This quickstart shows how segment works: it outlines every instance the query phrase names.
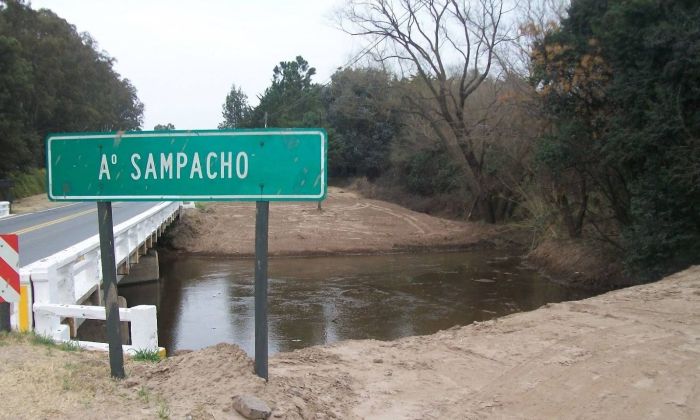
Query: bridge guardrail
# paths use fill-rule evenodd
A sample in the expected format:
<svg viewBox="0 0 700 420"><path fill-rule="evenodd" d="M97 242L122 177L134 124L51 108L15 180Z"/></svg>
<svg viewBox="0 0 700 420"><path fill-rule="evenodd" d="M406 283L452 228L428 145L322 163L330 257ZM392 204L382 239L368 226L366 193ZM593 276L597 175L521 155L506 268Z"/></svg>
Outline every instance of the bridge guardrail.
<svg viewBox="0 0 700 420"><path fill-rule="evenodd" d="M96 291L101 303L100 285L102 280L99 237L96 235L63 250L20 269L20 303L13 306L12 323L14 328L24 331L32 329L32 324L37 332L57 340L65 341L70 339L69 325L61 324L61 317L72 317L45 310L52 307L47 305L74 305L82 303ZM161 234L165 226L175 218L182 202L164 202L114 227L115 262L118 267L124 263L129 264L131 256L143 244ZM43 315L34 317L35 308L41 308ZM157 338L157 323L152 323L155 329L155 333ZM153 312L155 318L155 306Z"/></svg>
<svg viewBox="0 0 700 420"><path fill-rule="evenodd" d="M2 218L10 215L10 202L6 201L0 201L0 218Z"/></svg>
<svg viewBox="0 0 700 420"><path fill-rule="evenodd" d="M152 305L141 305L130 308L119 308L120 320L130 322L131 345L122 345L125 353L133 355L139 350L159 351L157 332L157 318L156 307ZM101 306L69 305L35 303L33 306L37 321L37 325L51 325L53 319L63 317L106 320L106 308ZM108 351L108 343L85 341L79 341L78 344L81 348ZM51 331L40 331L36 332L43 335L51 336Z"/></svg>

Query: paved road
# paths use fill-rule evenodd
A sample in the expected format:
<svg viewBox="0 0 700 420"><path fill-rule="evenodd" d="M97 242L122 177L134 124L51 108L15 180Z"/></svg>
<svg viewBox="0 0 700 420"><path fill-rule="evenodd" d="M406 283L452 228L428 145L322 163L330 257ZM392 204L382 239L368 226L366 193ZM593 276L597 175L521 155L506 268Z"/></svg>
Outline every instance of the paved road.
<svg viewBox="0 0 700 420"><path fill-rule="evenodd" d="M57 208L0 219L0 233L15 233L19 235L20 257L20 266L24 266L59 251L88 238L98 233L97 214L97 203L72 203ZM116 225L151 208L158 203L152 202L116 202L112 204L114 223Z"/></svg>

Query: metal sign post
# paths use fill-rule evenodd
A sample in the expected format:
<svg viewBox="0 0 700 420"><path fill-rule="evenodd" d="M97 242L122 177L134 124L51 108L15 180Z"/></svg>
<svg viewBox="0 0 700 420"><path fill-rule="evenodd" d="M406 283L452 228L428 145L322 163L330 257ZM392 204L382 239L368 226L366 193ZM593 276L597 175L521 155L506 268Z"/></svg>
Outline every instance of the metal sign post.
<svg viewBox="0 0 700 420"><path fill-rule="evenodd" d="M123 351L120 332L120 318L117 297L117 284L114 242L112 210L111 202L97 202L100 245L106 318L106 329L108 341L111 376L120 379L125 378Z"/></svg>
<svg viewBox="0 0 700 420"><path fill-rule="evenodd" d="M257 201L256 206L255 254L255 369L255 373L262 378L268 381L268 332L267 309L268 275L268 232L269 210L269 202L265 201Z"/></svg>

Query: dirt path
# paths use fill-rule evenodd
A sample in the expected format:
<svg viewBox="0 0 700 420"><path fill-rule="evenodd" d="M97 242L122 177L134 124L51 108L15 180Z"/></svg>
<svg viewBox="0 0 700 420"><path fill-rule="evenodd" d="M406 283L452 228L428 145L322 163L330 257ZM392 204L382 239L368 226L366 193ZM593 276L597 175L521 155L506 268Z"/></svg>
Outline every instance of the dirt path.
<svg viewBox="0 0 700 420"><path fill-rule="evenodd" d="M653 284L616 291L582 301L548 305L537 310L423 336L385 342L367 340L349 341L276 355L270 359L270 380L267 384L253 374L252 361L236 346L224 344L170 358L157 364L127 363L128 379L119 383L107 379L108 365L106 354L63 352L0 337L0 389L13 391L4 393L2 418L165 418L221 419L240 418L231 408L231 396L241 393L255 394L273 406L273 418L369 418L373 419L492 418L692 419L700 417L700 265Z"/></svg>
<svg viewBox="0 0 700 420"><path fill-rule="evenodd" d="M316 203L270 203L269 250L271 255L315 255L392 252L415 248L456 248L467 247L492 236L497 228L479 224L450 221L415 212L387 202L362 198L355 193L338 188L331 187L322 211L318 212ZM181 251L200 254L249 256L253 254L255 217L255 205L251 203L214 203L205 205L204 210L194 209L186 212L181 222L171 234L173 247Z"/></svg>

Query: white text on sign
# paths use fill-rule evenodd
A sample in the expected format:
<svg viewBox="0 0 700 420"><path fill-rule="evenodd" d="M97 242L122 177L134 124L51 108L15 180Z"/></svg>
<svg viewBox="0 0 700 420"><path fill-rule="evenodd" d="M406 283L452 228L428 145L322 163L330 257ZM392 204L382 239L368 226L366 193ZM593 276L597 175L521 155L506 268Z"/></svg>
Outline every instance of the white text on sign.
<svg viewBox="0 0 700 420"><path fill-rule="evenodd" d="M178 152L176 153L149 153L144 156L138 153L131 154L130 161L132 169L130 176L133 180L184 179L234 179L234 163L233 152L210 152L205 155L196 152L190 157L187 153ZM110 166L118 164L117 155L102 154L98 176L98 180L111 180L111 173ZM239 179L245 179L248 174L249 161L247 153L239 152L235 159L235 176Z"/></svg>

